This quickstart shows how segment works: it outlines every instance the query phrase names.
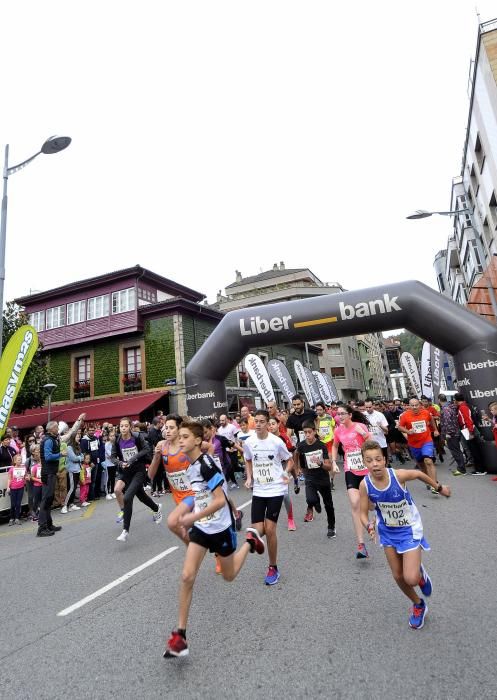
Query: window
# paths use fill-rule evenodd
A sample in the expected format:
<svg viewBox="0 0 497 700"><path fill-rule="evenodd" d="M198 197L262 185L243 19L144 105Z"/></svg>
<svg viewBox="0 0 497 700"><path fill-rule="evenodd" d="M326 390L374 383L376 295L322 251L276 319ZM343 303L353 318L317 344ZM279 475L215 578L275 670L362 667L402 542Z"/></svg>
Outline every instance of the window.
<svg viewBox="0 0 497 700"><path fill-rule="evenodd" d="M88 299L87 317L89 321L90 320L101 318L109 315L109 295L103 295Z"/></svg>
<svg viewBox="0 0 497 700"><path fill-rule="evenodd" d="M64 306L59 306L53 308L47 309L46 314L46 330L57 328L64 325Z"/></svg>
<svg viewBox="0 0 497 700"><path fill-rule="evenodd" d="M492 216L494 224L494 227L497 228L497 201L495 191L493 191L489 202L489 206Z"/></svg>
<svg viewBox="0 0 497 700"><path fill-rule="evenodd" d="M66 310L67 325L83 322L85 319L85 301L80 301L68 304L67 305L67 312Z"/></svg>
<svg viewBox="0 0 497 700"><path fill-rule="evenodd" d="M277 356L277 359L281 362L286 366L286 358L283 356Z"/></svg>
<svg viewBox="0 0 497 700"><path fill-rule="evenodd" d="M135 309L135 289L133 288L123 290L119 291L112 294L112 313L115 314L133 310Z"/></svg>
<svg viewBox="0 0 497 700"><path fill-rule="evenodd" d="M90 356L76 357L74 395L74 400L79 399L88 398L91 393L91 388L90 384L91 376L90 377L91 369L91 360Z"/></svg>
<svg viewBox="0 0 497 700"><path fill-rule="evenodd" d="M479 186L478 181L476 174L474 163L471 167L470 175L470 179L473 190L475 192L475 196L477 194Z"/></svg>
<svg viewBox="0 0 497 700"><path fill-rule="evenodd" d="M342 354L341 345L339 344L328 344L327 347L328 351L330 355L340 355Z"/></svg>
<svg viewBox="0 0 497 700"><path fill-rule="evenodd" d="M331 376L340 379L344 379L345 377L345 368L343 367L332 367L330 368L331 372Z"/></svg>
<svg viewBox="0 0 497 700"><path fill-rule="evenodd" d="M477 161L479 166L480 172L482 172L485 160L485 153L482 146L479 133L476 138L475 146L474 148Z"/></svg>
<svg viewBox="0 0 497 700"><path fill-rule="evenodd" d="M138 346L125 349L125 372L123 382L124 390L125 392L138 391L142 389L142 367L141 348Z"/></svg>
<svg viewBox="0 0 497 700"><path fill-rule="evenodd" d="M45 311L37 311L29 315L29 323L34 327L37 332L44 331L45 329Z"/></svg>

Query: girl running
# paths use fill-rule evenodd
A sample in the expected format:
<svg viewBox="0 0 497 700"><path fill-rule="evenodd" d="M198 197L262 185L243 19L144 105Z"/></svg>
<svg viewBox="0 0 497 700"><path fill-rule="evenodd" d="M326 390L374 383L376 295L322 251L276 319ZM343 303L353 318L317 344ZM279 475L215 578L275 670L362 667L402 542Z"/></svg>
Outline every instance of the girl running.
<svg viewBox="0 0 497 700"><path fill-rule="evenodd" d="M402 591L413 603L409 619L410 627L416 629L422 628L428 608L424 600L418 596L414 588L418 585L424 596L429 597L432 592L432 582L421 562L421 549L429 550L429 546L423 535L423 528L419 512L406 486L406 482L418 479L429 485L442 495L449 497L451 492L449 487L440 484L421 471L402 469L394 470L386 467L386 461L381 448L376 442L369 440L362 445L361 451L368 473L360 485L360 499L361 523L368 531L372 540L376 541L377 532L396 583ZM375 505L376 515L376 522L368 522L368 510L370 501Z"/></svg>
<svg viewBox="0 0 497 700"><path fill-rule="evenodd" d="M364 538L360 515L360 506L359 487L361 482L368 471L363 462L361 451L362 444L371 437L367 429L368 423L367 418L359 411L355 410L349 405L339 407L336 416L339 423L334 432L334 440L332 448L332 464L335 474L340 472L336 461L338 453L338 445L342 444L344 452L344 467L346 488L350 504L353 523L358 545L356 554L356 558L361 559L369 557L364 542Z"/></svg>

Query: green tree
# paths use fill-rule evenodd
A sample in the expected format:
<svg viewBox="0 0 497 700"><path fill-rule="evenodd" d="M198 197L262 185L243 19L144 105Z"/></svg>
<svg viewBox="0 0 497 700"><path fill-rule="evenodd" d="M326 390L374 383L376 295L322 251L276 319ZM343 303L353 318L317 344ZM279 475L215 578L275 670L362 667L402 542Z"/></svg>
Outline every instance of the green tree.
<svg viewBox="0 0 497 700"><path fill-rule="evenodd" d="M406 352L412 354L416 361L421 360L422 348L424 341L423 339L419 337L408 331L405 330L394 338L401 343L401 348L402 352Z"/></svg>
<svg viewBox="0 0 497 700"><path fill-rule="evenodd" d="M48 363L48 358L42 353L42 345L40 343L26 374L20 391L13 406L12 413L22 413L27 409L39 407L44 405L46 398L46 392L42 387L50 381L50 373ZM26 314L13 302L8 302L3 314L3 348L7 344L10 339L17 329L28 322Z"/></svg>

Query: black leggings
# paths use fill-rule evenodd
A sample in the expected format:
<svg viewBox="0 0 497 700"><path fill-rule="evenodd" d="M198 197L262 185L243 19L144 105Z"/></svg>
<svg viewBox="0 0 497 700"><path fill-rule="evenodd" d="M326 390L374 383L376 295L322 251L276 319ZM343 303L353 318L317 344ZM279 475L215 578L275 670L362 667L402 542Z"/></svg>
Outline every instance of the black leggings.
<svg viewBox="0 0 497 700"><path fill-rule="evenodd" d="M319 506L319 495L321 495L327 516L328 524L328 528L333 529L335 526L335 514L331 490L331 486L329 482L318 483L314 483L306 480L305 487L307 504L309 508L314 508L318 504Z"/></svg>
<svg viewBox="0 0 497 700"><path fill-rule="evenodd" d="M155 493L163 490L164 467L161 461L158 466L156 473L153 479L152 489Z"/></svg>
<svg viewBox="0 0 497 700"><path fill-rule="evenodd" d="M124 512L123 529L129 532L133 506L133 501L135 496L144 504L150 508L155 513L159 510L159 506L146 494L144 490L145 472L140 471L133 474L130 478L130 480L125 482L124 505Z"/></svg>
<svg viewBox="0 0 497 700"><path fill-rule="evenodd" d="M107 466L107 481L106 490L108 494L113 494L115 485L117 467L115 466Z"/></svg>

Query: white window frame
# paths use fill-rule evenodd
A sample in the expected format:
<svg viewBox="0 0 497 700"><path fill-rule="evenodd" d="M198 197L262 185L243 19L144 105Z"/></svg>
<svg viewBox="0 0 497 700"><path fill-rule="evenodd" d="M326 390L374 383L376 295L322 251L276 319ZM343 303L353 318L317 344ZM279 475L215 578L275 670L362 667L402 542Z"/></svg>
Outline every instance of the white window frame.
<svg viewBox="0 0 497 700"><path fill-rule="evenodd" d="M87 304L87 320L93 320L105 317L109 315L110 302L109 295L107 294L105 295L101 295L94 297L88 299Z"/></svg>
<svg viewBox="0 0 497 700"><path fill-rule="evenodd" d="M45 330L45 310L42 310L29 314L29 324L33 326L37 332L41 332Z"/></svg>
<svg viewBox="0 0 497 700"><path fill-rule="evenodd" d="M64 326L64 314L65 308L64 304L59 306L50 308L46 310L46 330L56 329Z"/></svg>
<svg viewBox="0 0 497 700"><path fill-rule="evenodd" d="M73 302L66 305L66 324L71 325L79 323L84 322L86 317L86 303L83 299L82 301Z"/></svg>
<svg viewBox="0 0 497 700"><path fill-rule="evenodd" d="M125 312L135 310L136 306L136 301L135 288L133 287L126 289L117 291L112 293L112 314L124 313Z"/></svg>

